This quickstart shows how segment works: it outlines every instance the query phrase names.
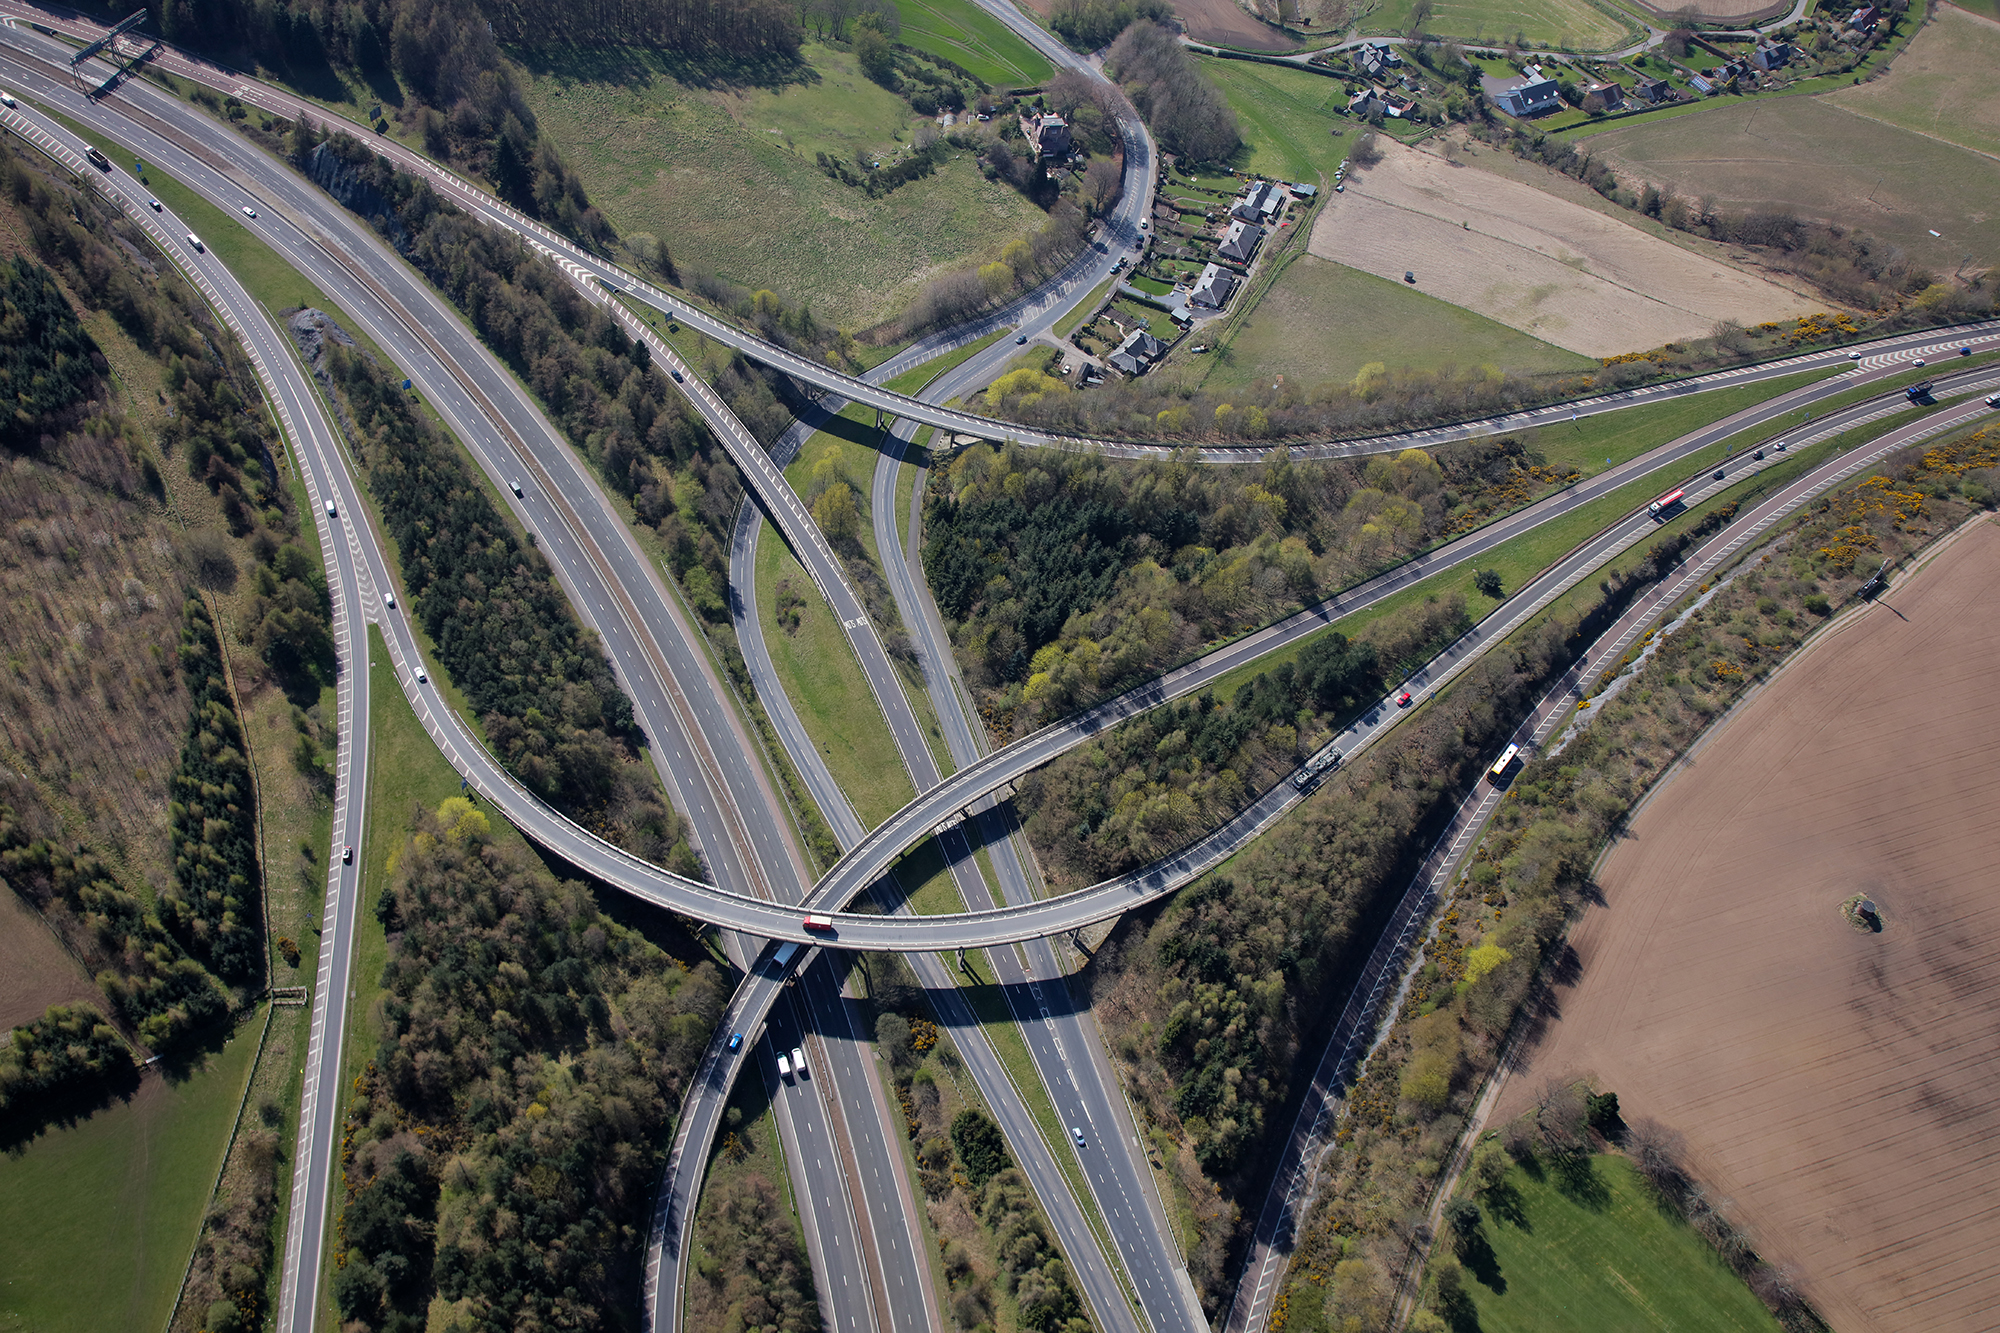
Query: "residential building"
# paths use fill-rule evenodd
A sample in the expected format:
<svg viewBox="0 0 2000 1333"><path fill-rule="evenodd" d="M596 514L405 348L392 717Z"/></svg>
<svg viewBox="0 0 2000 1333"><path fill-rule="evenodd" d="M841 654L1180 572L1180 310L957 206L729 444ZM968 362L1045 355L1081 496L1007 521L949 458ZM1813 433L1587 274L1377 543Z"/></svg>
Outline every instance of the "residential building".
<svg viewBox="0 0 2000 1333"><path fill-rule="evenodd" d="M1037 115L1032 113L1021 116L1021 129L1038 157L1044 160L1062 161L1069 157L1071 150L1071 136L1067 123L1061 116L1051 113Z"/></svg>
<svg viewBox="0 0 2000 1333"><path fill-rule="evenodd" d="M1586 104L1591 96L1599 98L1602 109L1606 111L1621 110L1624 106L1624 95L1622 87L1615 82L1601 83L1593 83L1586 84L1585 91Z"/></svg>
<svg viewBox="0 0 2000 1333"><path fill-rule="evenodd" d="M1662 78L1641 78L1634 88L1634 95L1647 102L1655 105L1673 100L1673 90L1668 81Z"/></svg>
<svg viewBox="0 0 2000 1333"><path fill-rule="evenodd" d="M1132 330L1113 352L1104 359L1114 368L1129 376L1138 376L1165 352L1165 347L1142 326Z"/></svg>
<svg viewBox="0 0 2000 1333"><path fill-rule="evenodd" d="M1271 182L1259 181L1252 184L1232 208L1232 216L1245 221L1266 224L1271 223L1282 210L1285 200L1283 191Z"/></svg>
<svg viewBox="0 0 2000 1333"><path fill-rule="evenodd" d="M1756 48L1751 55L1751 62L1761 71L1770 72L1784 67L1791 59L1794 53L1793 48L1787 42L1773 42Z"/></svg>
<svg viewBox="0 0 2000 1333"><path fill-rule="evenodd" d="M1264 233L1262 227L1240 220L1232 222L1224 234L1217 248L1217 255L1246 265L1251 261Z"/></svg>
<svg viewBox="0 0 2000 1333"><path fill-rule="evenodd" d="M1846 26L1857 32L1866 32L1872 30L1878 23L1880 16L1879 8L1871 5L1854 10L1849 17Z"/></svg>
<svg viewBox="0 0 2000 1333"><path fill-rule="evenodd" d="M1528 78L1517 84L1500 90L1495 98L1505 112L1518 117L1535 115L1560 107L1561 99L1556 81L1548 78Z"/></svg>
<svg viewBox="0 0 2000 1333"><path fill-rule="evenodd" d="M1365 74L1371 78L1383 77L1385 72L1400 67L1402 63L1394 48L1384 43L1373 43L1364 46L1355 52L1354 59Z"/></svg>
<svg viewBox="0 0 2000 1333"><path fill-rule="evenodd" d="M1232 295L1236 285L1236 277L1212 261L1204 267L1195 284L1189 299L1191 304L1210 309L1220 309Z"/></svg>

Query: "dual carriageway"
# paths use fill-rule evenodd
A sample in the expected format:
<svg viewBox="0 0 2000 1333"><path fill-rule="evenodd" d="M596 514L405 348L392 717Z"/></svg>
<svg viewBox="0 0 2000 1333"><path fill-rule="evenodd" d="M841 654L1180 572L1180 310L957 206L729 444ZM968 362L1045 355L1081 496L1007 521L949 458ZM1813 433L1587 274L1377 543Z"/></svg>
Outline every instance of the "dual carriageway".
<svg viewBox="0 0 2000 1333"><path fill-rule="evenodd" d="M138 150L226 208L254 197L274 223L260 234L306 272L410 370L477 459L495 479L519 475L524 464L534 482L516 505L545 548L582 616L601 632L652 740L675 804L696 824L717 887L682 881L596 841L526 795L417 679L417 646L398 616L386 614L379 593L393 585L337 439L283 338L220 265L189 252L170 218L147 224L247 343L317 505L332 501L345 520L321 525L328 570L334 573L337 634L349 667L367 660L366 619L381 624L400 676L434 738L468 780L530 835L599 877L677 910L748 935L791 940L808 939L798 907L840 908L876 883L908 847L971 812L985 823L1005 819L991 810L991 796L1022 774L1127 716L1203 687L1217 676L1624 483L1660 471L1736 432L1783 417L1858 380L1899 367L1911 353L1994 336L1990 329L1910 336L1885 344L1851 374L1794 392L1672 443L1504 522L1444 548L1027 740L981 758L981 737L951 694L949 644L918 629L926 680L949 726L958 773L941 780L916 732L894 673L879 676L870 670L879 703L885 704L919 800L877 830L864 834L850 811L826 797L823 764L818 775L797 755L848 849L834 871L806 892L806 875L775 820L753 832L760 789L764 814L777 808L758 772L724 773L733 753L741 770L754 769L754 751L710 671L708 690L682 686L705 675L699 653L674 654L672 639L684 650L693 635L657 633L650 627L674 623L677 607L653 571L601 521L610 506L556 433L454 316L355 220L227 130L142 85L127 85L128 117L71 95L25 66L9 72L45 103ZM1283 813L1298 797L1292 783L1169 862L1066 898L1036 901L1017 863L1015 874L1002 874L1009 905L989 911L926 918L839 915L835 918L840 943L912 951L936 964L935 950L1033 941L1117 914L1187 881ZM325 1159L333 1128L333 1097L317 1098L326 1072L336 1070L348 942L354 926L352 869L335 866L331 875L292 1231L286 1249L286 1327L310 1328L320 1230L325 1223ZM769 458L693 375L680 381L749 478L765 512L773 518L838 610L844 597L853 611L842 616L864 665L883 651L836 563ZM871 1237L875 1258L856 1267L871 1298L845 1307L826 1301L839 1327L905 1326L895 1312L912 1311L909 1328L935 1323L934 1295L914 1254L903 1261L926 1297L914 1306L899 1303L884 1277L899 1266L882 1256L893 1245L899 1209L906 1220L911 1204L906 1187L879 1191ZM760 359L792 372L787 355L717 322L711 329L696 321L706 318L599 261L578 252L459 182L453 198L477 205L490 221L524 231L574 273L599 287L609 283ZM1606 397L1443 432L1419 432L1322 446L1326 452L1372 453L1835 364L1833 355L1793 358L1785 363ZM1621 533L1585 544L1503 605L1493 617L1416 678L1426 691L1620 549ZM662 1193L653 1271L671 1282L649 1281L653 1327L676 1327L678 1253L690 1228L700 1170L671 1167ZM336 842L357 842L366 769L367 672L342 670L341 713L352 725L343 729ZM878 389L820 367L799 368L797 376L820 390L895 413L902 420L992 438L997 424ZM1133 1304L1089 1280L1090 1257L1076 1251L1097 1248L1088 1233L1059 1217L1049 1193L1061 1188L1053 1172L1035 1181L1100 1323L1107 1327L1132 1327ZM704 1107L717 1114L739 1064L708 1056L683 1119L676 1154L684 1162L705 1156ZM1202 1322L1183 1270L1169 1254L1163 1283L1133 1297L1150 1327L1181 1327ZM1094 1035L1081 1031L1048 1043L1058 1054L1047 1063L1037 1058L1053 1097L1069 1059L1087 1049L1099 1068L1094 1078L1069 1071L1072 1090L1094 1081L1114 1127L1120 1107ZM753 1030L783 990L769 964L751 966L722 1030ZM1151 1178L1134 1152L1108 1152L1127 1166L1119 1233L1142 1227L1160 1234L1152 1208L1141 1206ZM889 573L905 623L916 629L936 624L906 550ZM1017 974L1009 994L1034 996L1024 1029L1052 1018L1041 997L1065 990L1052 960ZM852 1136L869 1117L866 1096L852 1100L846 1122L794 1126L788 1148L815 1132L847 1134L846 1153L860 1155ZM72 165L79 151L56 127L23 114L14 127ZM117 173L92 173L144 224L143 192ZM1380 707L1342 743L1351 755L1393 724L1394 711ZM855 1066L843 1082L850 1091L867 1088L881 1111L879 1090L862 1066L866 1043L850 1034ZM977 358L927 396L949 397L953 386L990 372ZM1113 1237L1129 1277L1147 1248L1122 1234ZM1098 1209L1108 1220L1112 1170L1092 1176ZM1059 292L1026 316L1050 321L1064 309ZM840 1009L837 995L822 987L812 1005L817 1015ZM960 881L970 905L987 897L976 872ZM1059 282L1071 291L1089 290L1089 269L1066 273ZM894 532L893 481L876 517ZM1008 845L1004 828L983 831L997 859ZM1024 443L1078 447L1079 442L1008 434ZM828 1290L822 1263L838 1268L835 1257L814 1253L816 1274ZM1128 204L1144 198L1149 170L1135 191L1128 180ZM867 1201L846 1201L857 1217L870 1214ZM446 174L420 160L415 165L435 179ZM674 366L662 343L654 347L656 360ZM1008 1125L1010 1142L1034 1126ZM829 1225L829 1237L860 1231ZM886 455L881 475L894 476L894 463ZM968 865L969 843L952 862ZM949 977L924 980L950 991ZM6 34L10 58L19 30ZM885 553L899 550L895 540L880 543Z"/></svg>

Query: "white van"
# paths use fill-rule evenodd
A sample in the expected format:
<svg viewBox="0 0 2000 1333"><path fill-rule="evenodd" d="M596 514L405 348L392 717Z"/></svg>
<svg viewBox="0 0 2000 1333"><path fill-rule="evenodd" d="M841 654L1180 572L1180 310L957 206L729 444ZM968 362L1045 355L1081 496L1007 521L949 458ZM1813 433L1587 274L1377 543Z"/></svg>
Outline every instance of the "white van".
<svg viewBox="0 0 2000 1333"><path fill-rule="evenodd" d="M792 1074L792 1067L788 1056L781 1052L777 1058L777 1065L779 1074L782 1080L790 1083Z"/></svg>

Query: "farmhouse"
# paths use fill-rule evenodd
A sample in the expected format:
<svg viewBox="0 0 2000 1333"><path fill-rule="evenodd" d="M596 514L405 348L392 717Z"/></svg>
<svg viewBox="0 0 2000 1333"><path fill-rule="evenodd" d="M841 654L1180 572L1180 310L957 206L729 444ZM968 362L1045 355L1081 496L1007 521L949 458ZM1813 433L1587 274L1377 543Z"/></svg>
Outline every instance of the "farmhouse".
<svg viewBox="0 0 2000 1333"><path fill-rule="evenodd" d="M1271 182L1259 181L1253 183L1232 209L1232 216L1247 222L1270 224L1283 208L1285 200L1283 191Z"/></svg>
<svg viewBox="0 0 2000 1333"><path fill-rule="evenodd" d="M1662 78L1641 78L1634 88L1634 95L1647 102L1656 105L1673 100L1673 91L1669 82Z"/></svg>
<svg viewBox="0 0 2000 1333"><path fill-rule="evenodd" d="M1556 80L1546 78L1528 78L1498 92L1497 99L1503 110L1517 117L1532 116L1555 108L1562 103Z"/></svg>
<svg viewBox="0 0 2000 1333"><path fill-rule="evenodd" d="M1608 83L1589 83L1585 89L1585 105L1588 110L1591 98L1599 99L1597 104L1602 110L1611 111L1621 109L1624 105L1623 87L1614 82Z"/></svg>
<svg viewBox="0 0 2000 1333"><path fill-rule="evenodd" d="M1401 63L1400 57L1393 48L1384 43L1372 43L1361 48L1356 54L1356 60L1365 74L1372 78L1383 77L1384 71L1400 67Z"/></svg>
<svg viewBox="0 0 2000 1333"><path fill-rule="evenodd" d="M1234 276L1212 261L1205 266L1195 284L1189 299L1191 304L1210 309L1220 309L1233 293L1236 283Z"/></svg>
<svg viewBox="0 0 2000 1333"><path fill-rule="evenodd" d="M1871 5L1854 10L1848 18L1846 26L1854 32L1871 32L1879 21L1880 13L1878 8Z"/></svg>
<svg viewBox="0 0 2000 1333"><path fill-rule="evenodd" d="M1371 87L1355 93L1346 105L1349 114L1365 117L1375 114L1387 112L1387 103L1379 92Z"/></svg>
<svg viewBox="0 0 2000 1333"><path fill-rule="evenodd" d="M1788 42L1774 42L1757 47L1751 56L1751 62L1761 71L1770 72L1784 67L1791 59L1794 51Z"/></svg>
<svg viewBox="0 0 2000 1333"><path fill-rule="evenodd" d="M1262 227L1254 224L1238 220L1231 223L1217 248L1217 255L1248 265L1264 235Z"/></svg>
<svg viewBox="0 0 2000 1333"><path fill-rule="evenodd" d="M1129 376L1139 376L1165 351L1165 347L1142 326L1134 329L1105 360L1114 368Z"/></svg>
<svg viewBox="0 0 2000 1333"><path fill-rule="evenodd" d="M1049 113L1040 115L1029 114L1021 116L1021 127L1024 135L1037 156L1045 160L1063 160L1069 156L1071 148L1070 131L1066 121L1059 115Z"/></svg>

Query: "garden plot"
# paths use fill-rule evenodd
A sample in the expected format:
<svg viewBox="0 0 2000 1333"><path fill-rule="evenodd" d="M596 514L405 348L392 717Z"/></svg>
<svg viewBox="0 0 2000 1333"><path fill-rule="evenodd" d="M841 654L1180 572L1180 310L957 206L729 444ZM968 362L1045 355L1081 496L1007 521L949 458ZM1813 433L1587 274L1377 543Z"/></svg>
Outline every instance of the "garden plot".
<svg viewBox="0 0 2000 1333"><path fill-rule="evenodd" d="M1977 523L1916 577L1803 654L1696 751L1693 763L1641 808L1600 870L1605 906L1590 909L1571 938L1580 966L1552 995L1553 1020L1500 1094L1496 1123L1521 1112L1548 1077L1590 1073L1619 1096L1624 1115L1652 1117L1685 1135L1694 1168L1772 1263L1791 1268L1830 1325L1847 1333L1991 1329L2000 1278L1989 1256L2000 1241L2000 1108L1991 1091L2000 1042L2000 898L1993 891L2000 770L1991 760L2000 739L2000 620L1990 614L1990 589L2000 576L2000 525ZM1880 904L1881 932L1856 930L1839 910L1856 893Z"/></svg>
<svg viewBox="0 0 2000 1333"><path fill-rule="evenodd" d="M1326 199L1310 239L1310 253L1395 281L1414 271L1417 289L1574 352L1601 357L1649 349L1672 341L1703 336L1725 318L1749 325L1808 313L1820 307L1787 288L1680 248L1620 221L1528 185L1383 140L1384 160L1349 176L1346 191Z"/></svg>

